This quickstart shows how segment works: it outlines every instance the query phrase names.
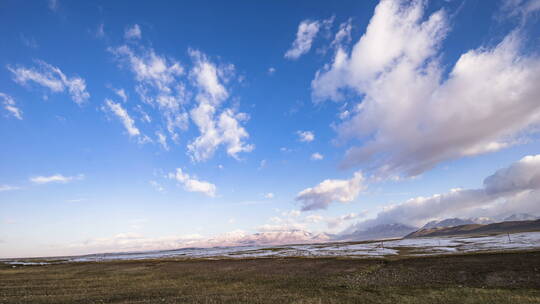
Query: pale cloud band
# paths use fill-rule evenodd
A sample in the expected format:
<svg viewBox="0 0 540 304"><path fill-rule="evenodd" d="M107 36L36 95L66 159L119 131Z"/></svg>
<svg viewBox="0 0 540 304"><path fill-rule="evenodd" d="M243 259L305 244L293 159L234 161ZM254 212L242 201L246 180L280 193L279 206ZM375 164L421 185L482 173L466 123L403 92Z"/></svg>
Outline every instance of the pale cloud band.
<svg viewBox="0 0 540 304"><path fill-rule="evenodd" d="M505 168L501 169L484 179L483 188L473 189L453 189L446 193L433 195L429 197L418 197L410 199L402 203L385 207L374 219L367 220L354 225L346 231L350 232L363 229L381 224L390 224L397 223L415 226L421 226L430 221L451 217L469 218L474 217L497 217L506 216L516 213L540 213L540 206L537 201L540 196L540 155L529 155Z"/></svg>
<svg viewBox="0 0 540 304"><path fill-rule="evenodd" d="M38 184L59 183L66 183L70 182L84 179L84 175L80 174L75 176L65 176L61 174L53 174L55 175L47 176L39 176L31 177L30 180L33 183Z"/></svg>

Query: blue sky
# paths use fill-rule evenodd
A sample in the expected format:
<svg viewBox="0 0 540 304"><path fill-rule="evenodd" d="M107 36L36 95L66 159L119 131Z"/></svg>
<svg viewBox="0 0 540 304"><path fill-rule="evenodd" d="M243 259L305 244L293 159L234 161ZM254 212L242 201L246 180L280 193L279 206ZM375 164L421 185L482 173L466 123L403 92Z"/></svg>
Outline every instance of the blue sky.
<svg viewBox="0 0 540 304"><path fill-rule="evenodd" d="M538 214L540 156L537 133L540 117L538 1L329 1L238 1L226 4L216 1L178 2L76 2L61 1L3 1L0 5L0 106L0 159L0 257L63 255L95 252L176 248L180 247L316 241L372 225L398 222L415 226L444 217L496 217L519 212Z"/></svg>

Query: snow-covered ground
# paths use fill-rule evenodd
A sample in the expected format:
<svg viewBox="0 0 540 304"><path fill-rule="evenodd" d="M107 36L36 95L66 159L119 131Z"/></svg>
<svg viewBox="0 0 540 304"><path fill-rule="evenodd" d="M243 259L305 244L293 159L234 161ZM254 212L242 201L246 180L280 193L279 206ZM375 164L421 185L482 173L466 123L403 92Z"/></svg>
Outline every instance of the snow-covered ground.
<svg viewBox="0 0 540 304"><path fill-rule="evenodd" d="M528 232L526 233L503 234L491 236L468 237L464 236L402 239L366 242L357 242L312 244L269 246L221 247L217 248L187 248L175 250L129 253L115 253L99 254L51 259L51 261L75 262L121 260L130 260L164 258L203 258L210 259L231 258L235 259L246 258L277 257L297 256L302 257L318 257L339 256L359 258L363 258L398 255L418 256L446 254L469 252L523 250L532 249L540 249L540 232ZM30 259L2 261L14 265L45 265L48 259L40 259L40 262L34 262Z"/></svg>

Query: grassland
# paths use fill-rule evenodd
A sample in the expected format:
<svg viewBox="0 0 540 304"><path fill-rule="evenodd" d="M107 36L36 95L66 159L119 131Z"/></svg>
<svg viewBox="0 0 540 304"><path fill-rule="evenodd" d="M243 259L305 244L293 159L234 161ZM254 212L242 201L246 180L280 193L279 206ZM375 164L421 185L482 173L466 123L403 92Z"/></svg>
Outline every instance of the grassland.
<svg viewBox="0 0 540 304"><path fill-rule="evenodd" d="M383 259L295 258L197 260L176 260L172 259L58 264L39 266L18 266L14 268L10 265L0 264L0 303L393 303L540 303L540 251L514 253L492 253Z"/></svg>

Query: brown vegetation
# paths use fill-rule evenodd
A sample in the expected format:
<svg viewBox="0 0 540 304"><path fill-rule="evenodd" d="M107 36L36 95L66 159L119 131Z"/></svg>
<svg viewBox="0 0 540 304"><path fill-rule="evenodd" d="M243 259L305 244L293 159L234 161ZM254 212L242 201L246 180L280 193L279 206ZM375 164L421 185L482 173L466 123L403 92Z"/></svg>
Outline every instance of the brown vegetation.
<svg viewBox="0 0 540 304"><path fill-rule="evenodd" d="M540 303L540 252L470 254L450 256L380 259L296 258L197 260L176 260L172 259L59 264L40 266L15 266L0 264L0 303L393 303Z"/></svg>

